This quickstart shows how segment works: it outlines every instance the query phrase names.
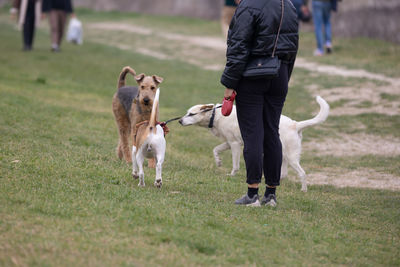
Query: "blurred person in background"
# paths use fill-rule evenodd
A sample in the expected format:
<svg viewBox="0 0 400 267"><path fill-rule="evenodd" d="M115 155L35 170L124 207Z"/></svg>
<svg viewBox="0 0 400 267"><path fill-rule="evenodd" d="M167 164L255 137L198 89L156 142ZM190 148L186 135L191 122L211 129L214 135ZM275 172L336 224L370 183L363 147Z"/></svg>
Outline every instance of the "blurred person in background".
<svg viewBox="0 0 400 267"><path fill-rule="evenodd" d="M227 38L227 35L232 18L235 12L237 6L239 2L239 0L225 0L225 3L222 9L221 16L221 23L222 31L224 38Z"/></svg>
<svg viewBox="0 0 400 267"><path fill-rule="evenodd" d="M296 9L299 20L300 20L304 22L309 22L311 19L311 14L308 8L308 0L291 0Z"/></svg>
<svg viewBox="0 0 400 267"><path fill-rule="evenodd" d="M332 34L330 18L331 16L331 11L337 11L337 0L312 0L312 5L313 17L317 47L313 54L316 56L322 56L324 53L324 46L328 54L332 52Z"/></svg>
<svg viewBox="0 0 400 267"><path fill-rule="evenodd" d="M75 17L71 0L43 0L42 9L43 13L47 14L49 18L50 29L51 37L51 51L55 52L59 52L61 43L64 33L67 17L70 14L71 17Z"/></svg>
<svg viewBox="0 0 400 267"><path fill-rule="evenodd" d="M35 27L39 24L41 16L41 0L13 0L12 7L10 11L12 20L16 19L18 14L18 26L22 29L23 45L23 51L31 51L33 47L33 44L35 32Z"/></svg>

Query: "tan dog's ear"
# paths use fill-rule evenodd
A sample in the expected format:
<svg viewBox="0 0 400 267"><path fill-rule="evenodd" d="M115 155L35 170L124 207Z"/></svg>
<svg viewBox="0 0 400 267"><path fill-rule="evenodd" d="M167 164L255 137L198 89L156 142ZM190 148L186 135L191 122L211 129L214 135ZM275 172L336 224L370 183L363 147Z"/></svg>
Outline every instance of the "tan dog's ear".
<svg viewBox="0 0 400 267"><path fill-rule="evenodd" d="M135 75L135 79L139 85L143 80L145 78L145 74L143 73L140 74L136 76Z"/></svg>
<svg viewBox="0 0 400 267"><path fill-rule="evenodd" d="M213 104L209 104L207 105L203 105L200 109L200 110L213 109L214 105Z"/></svg>
<svg viewBox="0 0 400 267"><path fill-rule="evenodd" d="M152 76L152 77L155 83L156 82L158 84L162 83L163 82L163 78L155 75Z"/></svg>

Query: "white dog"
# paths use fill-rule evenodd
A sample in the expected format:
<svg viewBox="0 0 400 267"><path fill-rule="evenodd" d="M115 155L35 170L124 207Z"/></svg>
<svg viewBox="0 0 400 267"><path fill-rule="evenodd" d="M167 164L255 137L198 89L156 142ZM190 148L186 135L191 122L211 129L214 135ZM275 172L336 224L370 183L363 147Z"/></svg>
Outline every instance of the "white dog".
<svg viewBox="0 0 400 267"><path fill-rule="evenodd" d="M224 142L213 149L215 161L217 166L221 166L221 160L218 154L226 150L231 149L232 153L232 157L233 167L230 175L235 175L239 169L240 156L243 143L236 115L236 108L234 105L231 115L227 117L221 115L220 104L209 104L205 105L196 105L190 108L185 116L179 120L180 124L184 126L192 125L196 125L209 128L214 135L221 138ZM280 137L282 145L283 158L281 170L281 178L286 177L288 172L287 165L289 164L297 173L300 178L302 186L301 190L305 192L307 191L306 175L300 164L302 132L305 128L322 123L328 117L329 111L329 106L325 100L317 95L316 100L320 106L320 111L313 119L297 122L281 114L279 129Z"/></svg>
<svg viewBox="0 0 400 267"><path fill-rule="evenodd" d="M160 89L157 89L152 108L149 122L145 121L136 125L136 131L135 144L132 148L132 161L133 169L132 174L134 178L139 178L139 182L138 186L145 186L143 166L144 158L156 158L156 175L154 185L159 188L162 186L162 165L164 160L166 148L166 142L164 136L164 131L162 127L156 124L156 117L158 112L158 108Z"/></svg>

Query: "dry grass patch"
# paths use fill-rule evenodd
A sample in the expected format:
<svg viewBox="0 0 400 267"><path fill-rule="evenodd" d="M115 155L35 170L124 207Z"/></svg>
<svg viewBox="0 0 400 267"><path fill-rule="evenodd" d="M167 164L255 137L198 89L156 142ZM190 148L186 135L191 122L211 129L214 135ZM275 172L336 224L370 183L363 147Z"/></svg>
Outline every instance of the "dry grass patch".
<svg viewBox="0 0 400 267"><path fill-rule="evenodd" d="M400 177L390 174L383 172L376 171L372 169L366 168L358 168L355 170L344 169L337 167L333 168L324 168L317 172L312 172L307 175L307 180L309 184L324 185L333 185L337 187L357 187L364 188L381 189L392 190L396 191L400 190Z"/></svg>
<svg viewBox="0 0 400 267"><path fill-rule="evenodd" d="M372 83L365 83L363 84L356 84L351 87L344 87L332 88L328 90L324 90L317 85L313 84L308 86L307 89L313 94L318 94L328 101L332 106L330 115L336 116L347 115L356 115L366 113L375 113L389 115L396 115L400 114L400 94L400 87L395 85L378 86ZM388 95L393 97L392 98L384 97Z"/></svg>
<svg viewBox="0 0 400 267"><path fill-rule="evenodd" d="M350 156L376 155L383 156L400 156L400 139L387 136L384 137L363 133L361 134L354 134L350 135L346 134L341 134L337 137L333 138L319 140L315 142L304 142L303 147L304 150L311 151L317 155L328 155L337 157Z"/></svg>

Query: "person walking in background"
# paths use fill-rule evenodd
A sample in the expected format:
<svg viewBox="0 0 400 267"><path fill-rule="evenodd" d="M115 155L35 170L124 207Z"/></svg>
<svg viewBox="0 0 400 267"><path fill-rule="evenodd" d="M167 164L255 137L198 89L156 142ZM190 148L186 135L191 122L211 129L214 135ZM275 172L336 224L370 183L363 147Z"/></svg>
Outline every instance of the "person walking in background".
<svg viewBox="0 0 400 267"><path fill-rule="evenodd" d="M32 50L35 32L35 27L39 24L41 16L41 0L13 0L13 4L10 12L13 20L16 18L18 13L18 24L19 28L22 28L23 42L23 50L28 51Z"/></svg>
<svg viewBox="0 0 400 267"><path fill-rule="evenodd" d="M313 54L316 56L322 56L324 53L324 46L327 53L332 53L332 35L330 18L331 16L331 10L336 10L336 0L312 0L312 5L313 17L317 47Z"/></svg>
<svg viewBox="0 0 400 267"><path fill-rule="evenodd" d="M289 0L252 0L240 2L230 25L227 44L227 62L220 82L226 87L224 97L228 98L236 91L236 107L239 126L244 144L243 152L245 161L248 189L248 193L234 202L239 205L259 206L258 188L263 174L266 180L266 191L261 201L261 205L276 206L276 187L280 185L282 158L282 146L279 136L279 121L288 90L288 84L294 65L298 49L298 23L296 10ZM250 59L254 57L270 57L274 54L281 60L278 78L244 78L243 74Z"/></svg>
<svg viewBox="0 0 400 267"><path fill-rule="evenodd" d="M61 43L64 33L64 31L68 14L71 14L71 17L75 17L71 0L43 0L42 9L44 13L48 14L51 34L51 50L54 52L59 52Z"/></svg>
<svg viewBox="0 0 400 267"><path fill-rule="evenodd" d="M225 0L225 3L222 9L221 16L221 23L222 31L224 38L227 38L228 29L237 6L237 3L240 1L238 0Z"/></svg>
<svg viewBox="0 0 400 267"><path fill-rule="evenodd" d="M298 19L304 22L309 22L311 19L311 14L308 8L308 0L291 0L296 9L298 17Z"/></svg>

